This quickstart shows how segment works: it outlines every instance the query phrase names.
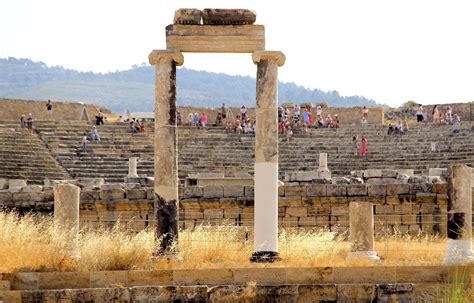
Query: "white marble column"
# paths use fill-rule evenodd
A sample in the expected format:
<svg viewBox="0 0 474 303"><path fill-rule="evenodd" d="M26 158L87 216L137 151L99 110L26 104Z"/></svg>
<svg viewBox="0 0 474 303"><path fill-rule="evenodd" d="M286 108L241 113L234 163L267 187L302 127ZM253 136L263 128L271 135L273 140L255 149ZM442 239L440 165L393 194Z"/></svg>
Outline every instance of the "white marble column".
<svg viewBox="0 0 474 303"><path fill-rule="evenodd" d="M257 51L252 56L253 61L257 66L256 105L256 127L255 150L255 180L254 207L255 211L254 216L254 252L251 258L251 262L273 262L279 259L278 248L278 106L278 67L283 65L285 61L285 57L283 53L274 51Z"/></svg>
<svg viewBox="0 0 474 303"><path fill-rule="evenodd" d="M76 248L78 242L79 222L80 189L79 187L72 184L58 184L53 187L54 201L54 221L57 226L66 230L69 238L68 249L73 250Z"/></svg>
<svg viewBox="0 0 474 303"><path fill-rule="evenodd" d="M376 261L380 260L375 251L374 228L374 223L373 204L368 202L351 202L349 205L349 230L350 232L349 237L351 245L351 250L348 257L351 258L362 258Z"/></svg>
<svg viewBox="0 0 474 303"><path fill-rule="evenodd" d="M178 238L178 178L177 155L176 120L176 66L182 65L184 61L183 55L179 52L163 50L153 50L149 56L149 63L156 66L155 109L155 119L154 180L155 201L154 208L156 224L155 236L159 243L157 254L161 255L172 253L173 246L173 242L177 242Z"/></svg>
<svg viewBox="0 0 474 303"><path fill-rule="evenodd" d="M138 177L137 170L137 163L138 158L136 157L132 157L130 158L129 159L129 169L127 177L133 178L137 178Z"/></svg>
<svg viewBox="0 0 474 303"><path fill-rule="evenodd" d="M455 164L448 167L448 244L447 253L443 262L450 264L460 264L474 261L474 257L472 251L472 181L471 179L472 169L464 164Z"/></svg>

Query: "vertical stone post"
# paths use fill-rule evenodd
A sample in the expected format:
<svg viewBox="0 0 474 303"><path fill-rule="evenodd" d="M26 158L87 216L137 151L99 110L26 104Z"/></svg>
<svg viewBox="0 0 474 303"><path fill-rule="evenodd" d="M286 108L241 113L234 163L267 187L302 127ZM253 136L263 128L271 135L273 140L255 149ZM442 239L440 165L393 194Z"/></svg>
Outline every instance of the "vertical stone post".
<svg viewBox="0 0 474 303"><path fill-rule="evenodd" d="M447 224L448 230L448 242L447 253L444 260L445 263L456 264L470 262L474 260L472 252L472 181L471 179L472 169L464 164L455 164L448 167L448 220Z"/></svg>
<svg viewBox="0 0 474 303"><path fill-rule="evenodd" d="M57 226L59 226L69 232L71 248L73 250L76 246L78 241L79 223L79 214L80 192L80 188L72 184L58 184L53 187L54 199L54 221Z"/></svg>
<svg viewBox="0 0 474 303"><path fill-rule="evenodd" d="M351 250L349 254L349 258L363 258L376 261L380 260L374 249L375 245L374 234L374 223L373 204L368 202L351 202L349 205L349 230L350 232L349 237L351 245Z"/></svg>
<svg viewBox="0 0 474 303"><path fill-rule="evenodd" d="M273 262L279 259L278 248L278 109L277 105L278 99L278 67L283 65L285 61L285 57L283 53L274 51L257 51L252 56L253 61L257 66L256 103L256 127L255 150L255 165L254 169L255 173L254 214L254 252L250 260L253 262Z"/></svg>
<svg viewBox="0 0 474 303"><path fill-rule="evenodd" d="M176 119L176 66L182 65L184 61L183 55L179 52L163 50L153 50L149 56L149 63L156 66L155 111L154 168L154 188L155 196L154 209L156 224L155 237L159 242L157 254L168 254L173 252L173 245L177 245L178 235L178 179L177 156Z"/></svg>
<svg viewBox="0 0 474 303"><path fill-rule="evenodd" d="M132 178L136 178L138 177L137 170L137 163L138 158L136 157L133 157L129 158L129 169L128 174L127 176Z"/></svg>
<svg viewBox="0 0 474 303"><path fill-rule="evenodd" d="M328 170L327 163L327 153L319 153L319 169L322 170Z"/></svg>

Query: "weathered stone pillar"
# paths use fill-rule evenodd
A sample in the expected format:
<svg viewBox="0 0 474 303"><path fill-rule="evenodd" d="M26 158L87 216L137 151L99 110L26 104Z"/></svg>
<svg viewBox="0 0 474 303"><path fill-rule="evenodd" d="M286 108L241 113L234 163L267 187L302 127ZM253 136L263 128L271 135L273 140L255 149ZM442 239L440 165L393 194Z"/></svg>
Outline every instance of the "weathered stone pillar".
<svg viewBox="0 0 474 303"><path fill-rule="evenodd" d="M328 170L327 163L327 153L319 153L319 169L323 169Z"/></svg>
<svg viewBox="0 0 474 303"><path fill-rule="evenodd" d="M176 66L182 65L184 61L183 55L179 52L163 50L153 50L149 56L149 63L156 66L155 111L154 183L155 199L154 208L156 223L155 237L159 242L157 254L165 254L172 253L173 244L178 238L178 179L177 156L176 121Z"/></svg>
<svg viewBox="0 0 474 303"><path fill-rule="evenodd" d="M137 170L137 163L138 158L136 157L133 157L129 158L129 169L127 177L135 178L138 177Z"/></svg>
<svg viewBox="0 0 474 303"><path fill-rule="evenodd" d="M349 222L350 226L349 228L350 232L349 236L351 245L351 250L349 254L349 258L363 258L376 261L380 259L377 255L374 249L375 245L374 234L374 225L373 204L368 202L351 202L349 205Z"/></svg>
<svg viewBox="0 0 474 303"><path fill-rule="evenodd" d="M451 264L470 262L474 260L472 252L472 181L471 179L472 169L464 164L455 164L448 167L448 220L447 224L448 230L448 246L446 255L444 261Z"/></svg>
<svg viewBox="0 0 474 303"><path fill-rule="evenodd" d="M254 252L251 258L251 262L272 262L279 259L278 250L278 111L277 107L278 95L278 67L283 65L285 61L285 57L283 53L274 51L257 51L252 56L253 61L257 66L256 103L256 121L255 154L255 164L254 223Z"/></svg>
<svg viewBox="0 0 474 303"><path fill-rule="evenodd" d="M79 214L80 192L80 188L72 184L58 184L53 187L54 199L54 223L69 232L71 247L72 248L76 246L78 241L79 223Z"/></svg>

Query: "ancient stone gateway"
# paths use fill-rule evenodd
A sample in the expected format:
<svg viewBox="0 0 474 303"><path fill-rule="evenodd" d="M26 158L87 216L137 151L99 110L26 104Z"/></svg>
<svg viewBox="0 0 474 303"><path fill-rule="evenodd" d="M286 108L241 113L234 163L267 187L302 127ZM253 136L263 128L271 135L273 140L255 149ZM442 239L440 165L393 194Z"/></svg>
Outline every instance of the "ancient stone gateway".
<svg viewBox="0 0 474 303"><path fill-rule="evenodd" d="M154 160L155 192L156 238L160 240L159 254L172 252L172 243L178 239L178 176L176 122L176 67L184 63L183 52L251 53L253 61L257 66L255 170L255 192L254 196L255 210L255 224L254 253L251 260L255 262L271 262L278 259L278 136L277 106L278 68L285 63L285 55L280 51L265 51L264 25L254 25L256 14L248 10L216 9L206 9L202 12L195 9L180 9L175 12L174 24L166 27L166 50L153 50L149 56L149 63L156 66L155 121L155 156ZM200 24L202 16L204 25Z"/></svg>

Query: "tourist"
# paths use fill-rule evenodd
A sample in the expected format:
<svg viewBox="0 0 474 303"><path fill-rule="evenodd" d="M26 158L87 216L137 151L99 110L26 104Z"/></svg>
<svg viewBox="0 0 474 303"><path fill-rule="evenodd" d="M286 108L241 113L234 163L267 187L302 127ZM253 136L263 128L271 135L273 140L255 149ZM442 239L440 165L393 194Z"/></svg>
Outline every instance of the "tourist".
<svg viewBox="0 0 474 303"><path fill-rule="evenodd" d="M242 116L242 121L245 121L247 116L247 107L246 109L245 105L243 105L240 110L241 118Z"/></svg>
<svg viewBox="0 0 474 303"><path fill-rule="evenodd" d="M240 115L236 115L239 117L236 119L236 123L235 132L240 135L243 131L242 124L240 119ZM239 140L240 142L240 137Z"/></svg>
<svg viewBox="0 0 474 303"><path fill-rule="evenodd" d="M29 135L32 135L33 129L33 118L31 113L29 113L29 115L26 121L28 131Z"/></svg>
<svg viewBox="0 0 474 303"><path fill-rule="evenodd" d="M318 105L316 111L317 121L319 121L321 117L322 120L322 112L323 112L321 107L322 106Z"/></svg>
<svg viewBox="0 0 474 303"><path fill-rule="evenodd" d="M279 132L282 134L286 133L285 132L285 121L281 120L283 121L279 122L278 127Z"/></svg>
<svg viewBox="0 0 474 303"><path fill-rule="evenodd" d="M367 139L363 136L362 135L361 144L361 155L365 156L366 155L368 150L367 149Z"/></svg>
<svg viewBox="0 0 474 303"><path fill-rule="evenodd" d="M200 115L196 112L194 115L193 122L193 126L198 127L199 129L200 123Z"/></svg>
<svg viewBox="0 0 474 303"><path fill-rule="evenodd" d="M398 121L398 122L395 126L394 134L399 135L401 135L403 131L402 129L402 125L401 121Z"/></svg>
<svg viewBox="0 0 474 303"><path fill-rule="evenodd" d="M392 135L394 132L394 128L392 124L389 124L388 128L387 135Z"/></svg>
<svg viewBox="0 0 474 303"><path fill-rule="evenodd" d="M135 133L136 131L136 129L133 121L131 121L128 123L128 127L127 131L130 133Z"/></svg>
<svg viewBox="0 0 474 303"><path fill-rule="evenodd" d="M293 136L293 132L290 126L289 125L286 129L285 138L286 136L286 142L290 142L291 137Z"/></svg>
<svg viewBox="0 0 474 303"><path fill-rule="evenodd" d="M433 123L439 123L440 121L440 114L438 109L438 105L435 105L433 108L432 114L433 118Z"/></svg>
<svg viewBox="0 0 474 303"><path fill-rule="evenodd" d="M191 113L189 113L188 118L188 126L192 126L193 124L193 114Z"/></svg>
<svg viewBox="0 0 474 303"><path fill-rule="evenodd" d="M226 121L226 112L225 103L222 103L221 112L222 119L225 123Z"/></svg>
<svg viewBox="0 0 474 303"><path fill-rule="evenodd" d="M247 118L246 125L245 123L244 133L245 133L249 134L253 132L253 126L251 122L250 118Z"/></svg>
<svg viewBox="0 0 474 303"><path fill-rule="evenodd" d="M23 114L20 118L20 133L25 133L26 129L27 129L27 125L26 116L24 115Z"/></svg>
<svg viewBox="0 0 474 303"><path fill-rule="evenodd" d="M337 114L334 115L334 116L332 128L338 129L340 126L340 122Z"/></svg>
<svg viewBox="0 0 474 303"><path fill-rule="evenodd" d="M278 123L280 123L282 121L283 117L283 109L280 105L278 108Z"/></svg>
<svg viewBox="0 0 474 303"><path fill-rule="evenodd" d="M423 110L424 112L422 104L419 104L416 112L417 121L418 123L423 122Z"/></svg>
<svg viewBox="0 0 474 303"><path fill-rule="evenodd" d="M320 128L324 126L324 121L322 117L319 117L316 123L317 123L318 128Z"/></svg>
<svg viewBox="0 0 474 303"><path fill-rule="evenodd" d="M368 121L368 115L369 111L367 107L365 106L363 106L362 112L364 120L367 121Z"/></svg>
<svg viewBox="0 0 474 303"><path fill-rule="evenodd" d="M91 140L96 141L100 141L100 137L97 129L94 125L91 131ZM131 123L133 123L132 121Z"/></svg>
<svg viewBox="0 0 474 303"><path fill-rule="evenodd" d="M361 123L362 126L366 126L368 123L367 119L363 116L360 123Z"/></svg>
<svg viewBox="0 0 474 303"><path fill-rule="evenodd" d="M460 131L461 127L460 120L460 116L459 118L458 114L454 114L453 119L453 126L452 131L454 134L458 134Z"/></svg>
<svg viewBox="0 0 474 303"><path fill-rule="evenodd" d="M140 132L141 127L141 123L140 123L139 119L136 119L135 123L134 127L135 125L136 132Z"/></svg>
<svg viewBox="0 0 474 303"><path fill-rule="evenodd" d="M294 126L294 127L298 127L300 118L300 106L298 105L296 105L294 112L293 118Z"/></svg>
<svg viewBox="0 0 474 303"><path fill-rule="evenodd" d="M356 136L353 136L352 143L353 156L354 155L358 155L359 150L358 141Z"/></svg>
<svg viewBox="0 0 474 303"><path fill-rule="evenodd" d="M218 112L216 117L215 126L221 126L222 124L222 114L219 112Z"/></svg>
<svg viewBox="0 0 474 303"><path fill-rule="evenodd" d="M303 115L303 120L304 132L307 133L309 124L309 113L308 108L305 108L305 111Z"/></svg>
<svg viewBox="0 0 474 303"><path fill-rule="evenodd" d="M101 108L99 108L97 113L96 116L96 125L103 125L104 123L104 119L106 119L106 115L101 111Z"/></svg>
<svg viewBox="0 0 474 303"><path fill-rule="evenodd" d="M307 106L308 110L309 117L308 126L308 127L312 125L313 124L312 109L311 105L309 105Z"/></svg>
<svg viewBox="0 0 474 303"><path fill-rule="evenodd" d="M177 126L182 126L182 117L180 112L177 112L176 121L177 119Z"/></svg>
<svg viewBox="0 0 474 303"><path fill-rule="evenodd" d="M405 117L402 127L403 134L406 134L407 133L409 129L407 120Z"/></svg>
<svg viewBox="0 0 474 303"><path fill-rule="evenodd" d="M447 124L453 124L453 115L451 106L447 106L447 109L445 115L445 120Z"/></svg>
<svg viewBox="0 0 474 303"><path fill-rule="evenodd" d="M50 99L49 101L48 99L46 106L47 110L47 114L50 116L52 116L53 106Z"/></svg>
<svg viewBox="0 0 474 303"><path fill-rule="evenodd" d="M82 148L83 152L87 152L88 147L88 143L87 136L86 132L84 132L82 140Z"/></svg>
<svg viewBox="0 0 474 303"><path fill-rule="evenodd" d="M204 113L203 112L200 118L201 120L201 125L204 129L206 127L207 119L207 115Z"/></svg>
<svg viewBox="0 0 474 303"><path fill-rule="evenodd" d="M290 116L290 113L289 108L285 108L284 113L284 119L288 120Z"/></svg>
<svg viewBox="0 0 474 303"><path fill-rule="evenodd" d="M140 125L140 132L146 132L145 122L143 119Z"/></svg>
<svg viewBox="0 0 474 303"><path fill-rule="evenodd" d="M330 114L328 114L325 122L325 126L326 128L330 128L332 125L332 118Z"/></svg>
<svg viewBox="0 0 474 303"><path fill-rule="evenodd" d="M229 121L227 121L226 124L226 133L228 134L232 133L233 129L232 131L232 123Z"/></svg>

